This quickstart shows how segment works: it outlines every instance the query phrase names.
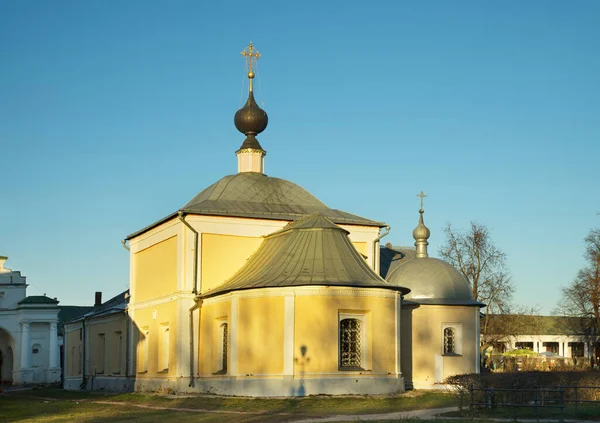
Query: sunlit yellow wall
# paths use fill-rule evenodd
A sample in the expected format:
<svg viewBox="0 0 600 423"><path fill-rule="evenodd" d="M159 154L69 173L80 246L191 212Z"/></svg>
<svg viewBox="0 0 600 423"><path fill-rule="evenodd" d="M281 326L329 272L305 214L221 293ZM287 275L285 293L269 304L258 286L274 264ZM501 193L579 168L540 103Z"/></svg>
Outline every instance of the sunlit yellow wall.
<svg viewBox="0 0 600 423"><path fill-rule="evenodd" d="M198 344L198 371L200 376L209 376L220 370L219 355L219 349L220 347L218 325L219 322L227 322L229 327L228 339L228 345L231 345L231 328L232 324L230 320L231 308L231 300L226 300L221 302L205 305L200 308L200 324ZM228 359L228 367L232 367L231 366Z"/></svg>
<svg viewBox="0 0 600 423"><path fill-rule="evenodd" d="M363 368L377 372L394 372L396 363L395 348L396 337L395 326L395 299L372 297L354 297L346 296L342 297L326 296L297 296L295 300L295 365L294 374L307 373L338 372L338 313L367 313L367 332L368 352L367 363L363 364ZM302 347L305 347L305 356L301 356Z"/></svg>
<svg viewBox="0 0 600 423"><path fill-rule="evenodd" d="M126 318L123 313L117 316L112 316L105 318L93 319L87 322L87 328L88 364L86 370L88 374L121 375L125 375L126 351ZM103 334L105 339L104 356L104 363L102 363L102 348L100 342L100 335ZM120 358L118 352L118 338L120 334L122 336Z"/></svg>
<svg viewBox="0 0 600 423"><path fill-rule="evenodd" d="M238 357L238 372L242 374L281 374L283 370L284 309L284 297L263 297L247 299L240 298L239 302Z"/></svg>
<svg viewBox="0 0 600 423"><path fill-rule="evenodd" d="M450 306L432 306L422 305L412 311L412 360L407 360L402 363L407 377L411 374L414 381L431 383L435 383L435 355L442 355L443 343L442 323L462 323L462 356L443 356L443 378L456 374L476 372L476 350L477 342L476 338L475 317L479 312L478 307ZM408 368L412 362L412 369Z"/></svg>
<svg viewBox="0 0 600 423"><path fill-rule="evenodd" d="M134 276L134 297L136 302L140 302L151 299L167 295L176 291L177 287L177 236L173 236L148 248L133 254L133 258L135 271Z"/></svg>
<svg viewBox="0 0 600 423"><path fill-rule="evenodd" d="M358 252L364 256L368 256L369 254L368 250L368 246L367 242L352 242L353 245Z"/></svg>
<svg viewBox="0 0 600 423"><path fill-rule="evenodd" d="M182 328L178 328L177 323L177 319L178 307L176 302L170 302L153 306L135 310L133 327L137 366L136 369L139 374L144 374L148 376L156 376L175 375L176 371L176 357L178 337L177 335L179 330L187 330L187 327ZM162 364L162 339L165 326L169 328L168 372L163 372ZM142 346L143 332L147 329L149 333L148 360L148 364L147 373L142 373L144 370L144 352Z"/></svg>
<svg viewBox="0 0 600 423"><path fill-rule="evenodd" d="M452 314L453 318L462 320L462 353L460 357L454 357L450 356L444 357L444 378L456 374L473 373L478 370L479 362L476 357L479 346L476 337L476 319L479 315L479 307L460 307L460 310L455 310ZM453 322L448 317L446 321ZM440 331L440 341L442 335Z"/></svg>
<svg viewBox="0 0 600 423"><path fill-rule="evenodd" d="M244 265L252 253L256 251L262 241L263 238L212 234L202 233L202 240L201 265L201 291L205 292L214 288L220 285L233 275Z"/></svg>
<svg viewBox="0 0 600 423"><path fill-rule="evenodd" d="M74 330L66 333L67 340L66 344L68 351L66 351L66 375L69 377L73 377L80 376L82 367L81 366L82 342L80 339L80 330Z"/></svg>

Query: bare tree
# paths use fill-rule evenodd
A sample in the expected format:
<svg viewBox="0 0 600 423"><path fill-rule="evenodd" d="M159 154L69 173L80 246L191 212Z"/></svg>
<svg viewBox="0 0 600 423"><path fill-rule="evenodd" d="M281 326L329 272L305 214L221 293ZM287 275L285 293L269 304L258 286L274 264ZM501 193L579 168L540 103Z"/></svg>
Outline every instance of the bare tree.
<svg viewBox="0 0 600 423"><path fill-rule="evenodd" d="M483 329L485 333L483 338L484 344L496 347L511 341L516 341L519 335L532 335L538 333L542 326L542 321L540 316L538 307L528 307L520 305L511 306L504 314L491 315L486 312L487 322L487 327Z"/></svg>
<svg viewBox="0 0 600 423"><path fill-rule="evenodd" d="M576 317L580 317L581 330L587 339L588 346L592 347L600 338L600 229L596 228L591 230L584 239L586 266L578 271L577 275L570 285L562 288L562 298L556 310L557 312L566 316ZM594 358L592 354L592 366L594 363Z"/></svg>
<svg viewBox="0 0 600 423"><path fill-rule="evenodd" d="M487 308L482 326L482 333L484 340L491 331L489 314L509 314L511 310L511 302L514 289L509 272L506 266L506 256L492 241L487 226L471 222L470 228L465 231L455 231L449 223L444 230L446 237L446 243L438 250L442 258L457 268L467 280L471 288L474 299L486 304Z"/></svg>

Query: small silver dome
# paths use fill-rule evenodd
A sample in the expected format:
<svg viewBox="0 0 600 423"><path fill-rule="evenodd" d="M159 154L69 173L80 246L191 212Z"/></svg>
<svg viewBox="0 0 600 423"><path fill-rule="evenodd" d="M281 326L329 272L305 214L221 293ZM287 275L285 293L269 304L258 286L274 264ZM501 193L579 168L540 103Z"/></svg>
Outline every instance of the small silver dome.
<svg viewBox="0 0 600 423"><path fill-rule="evenodd" d="M420 302L420 300L439 300L435 303L450 303L458 301L463 301L468 303L473 301L471 290L463 275L451 265L439 259L428 257L415 258L395 268L386 278L389 283L395 285L410 288L411 292L405 296L406 299Z"/></svg>
<svg viewBox="0 0 600 423"><path fill-rule="evenodd" d="M418 226L413 230L413 237L417 242L422 240L423 241L427 241L429 238L431 233L429 229L424 225L423 216L424 211L421 209L419 212L420 214Z"/></svg>

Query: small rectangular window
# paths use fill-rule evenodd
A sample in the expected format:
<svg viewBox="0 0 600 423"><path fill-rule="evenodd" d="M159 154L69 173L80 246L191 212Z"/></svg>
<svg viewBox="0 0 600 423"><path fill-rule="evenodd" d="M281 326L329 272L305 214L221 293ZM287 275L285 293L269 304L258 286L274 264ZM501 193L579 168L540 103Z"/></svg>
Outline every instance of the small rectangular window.
<svg viewBox="0 0 600 423"><path fill-rule="evenodd" d="M143 373L148 372L149 350L149 344L150 340L148 328L142 328L140 334L137 352L138 356L138 362L137 366L138 372Z"/></svg>
<svg viewBox="0 0 600 423"><path fill-rule="evenodd" d="M228 340L228 324L224 322L221 326L221 371L225 373L227 372L227 362Z"/></svg>
<svg viewBox="0 0 600 423"><path fill-rule="evenodd" d="M216 374L227 374L228 364L228 324L225 319L221 318L216 321L217 328L218 332L218 338L217 342L218 354L217 370Z"/></svg>
<svg viewBox="0 0 600 423"><path fill-rule="evenodd" d="M161 346L160 351L161 366L160 367L163 372L167 372L169 367L170 338L169 327L163 324L162 328L162 342Z"/></svg>
<svg viewBox="0 0 600 423"><path fill-rule="evenodd" d="M97 359L96 362L96 373L101 374L105 372L106 348L106 339L104 333L98 335Z"/></svg>
<svg viewBox="0 0 600 423"><path fill-rule="evenodd" d="M119 374L121 373L122 365L122 352L123 354L122 343L123 339L121 331L117 331L116 333L115 331L116 351L116 368L114 372L114 374Z"/></svg>

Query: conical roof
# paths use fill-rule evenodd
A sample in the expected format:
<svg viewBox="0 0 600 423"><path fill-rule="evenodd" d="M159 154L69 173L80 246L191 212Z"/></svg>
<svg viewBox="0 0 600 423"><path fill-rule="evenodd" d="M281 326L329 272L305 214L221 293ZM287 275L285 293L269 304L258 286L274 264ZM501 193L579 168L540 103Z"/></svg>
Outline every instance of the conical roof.
<svg viewBox="0 0 600 423"><path fill-rule="evenodd" d="M377 288L384 288L409 293L408 289L388 283L373 271L353 246L348 236L348 232L336 225L328 218L319 213L313 213L288 225L283 229L267 236L258 249L238 272L221 286L203 294L202 297L210 297L232 291L259 288L301 286L335 286Z"/></svg>

